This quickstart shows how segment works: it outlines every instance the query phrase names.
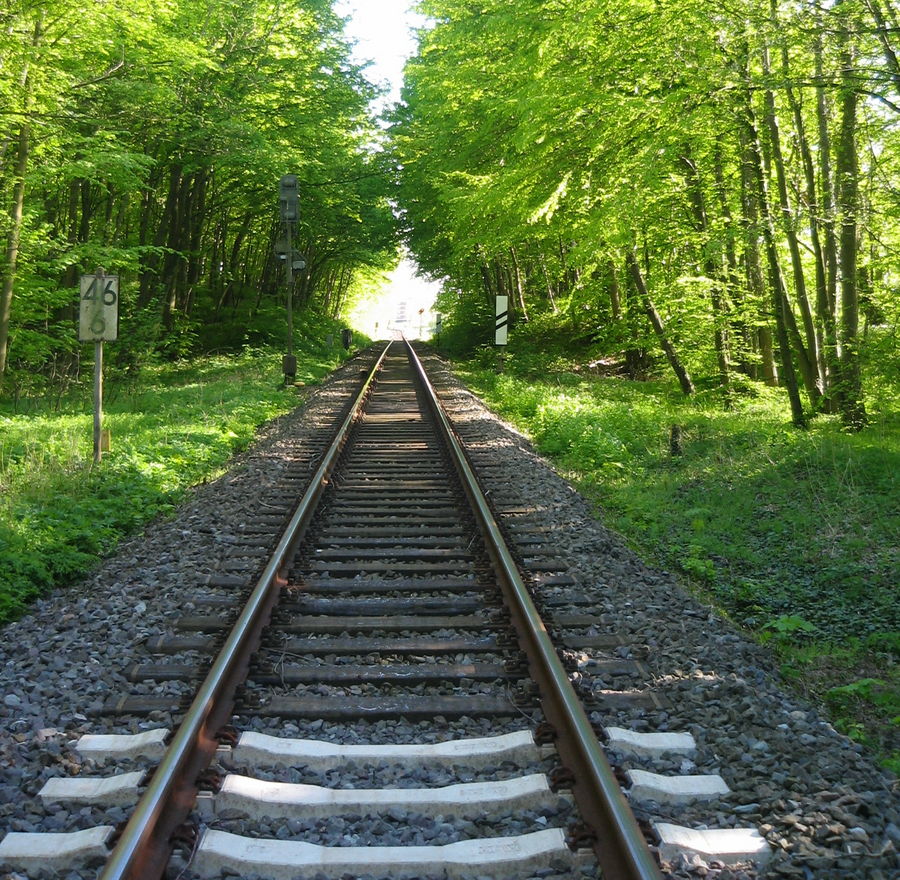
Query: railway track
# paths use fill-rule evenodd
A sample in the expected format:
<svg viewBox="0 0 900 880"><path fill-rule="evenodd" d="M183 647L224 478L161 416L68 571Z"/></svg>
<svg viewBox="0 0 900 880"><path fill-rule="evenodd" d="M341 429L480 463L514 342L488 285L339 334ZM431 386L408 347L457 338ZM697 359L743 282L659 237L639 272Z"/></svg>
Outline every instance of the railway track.
<svg viewBox="0 0 900 880"><path fill-rule="evenodd" d="M531 597L539 583L564 585L572 580L553 556L548 535L507 508L499 525L413 351L395 343L382 353L344 414L334 440L299 457L286 472L277 496L251 520L169 635L151 641L153 660L129 670L134 692L111 700L105 711L122 716L124 735L86 736L78 746L83 756L121 772L94 779L53 780L46 802L134 804L128 824L115 832L107 826L84 830L76 847L86 864L101 862L100 879L175 877L547 877L661 878L657 861L598 742L634 755L693 754L692 739L679 732L641 735L615 728L597 731L587 716L592 706L660 709L665 699L642 686L641 663L617 654L621 639L591 632L592 616L536 605ZM719 777L693 776L684 792L644 771L631 771L627 783L650 798L711 797L723 794ZM11 844L21 844L23 869L57 865L32 835L9 835L0 847L0 860L10 861ZM622 686L585 688L578 662L589 649L593 674ZM341 847L317 844L322 827L345 831ZM184 715L173 735L152 723L172 712ZM58 855L74 842L70 836L49 846ZM407 846L381 845L380 838L406 838ZM743 839L735 852L747 857L754 845Z"/></svg>

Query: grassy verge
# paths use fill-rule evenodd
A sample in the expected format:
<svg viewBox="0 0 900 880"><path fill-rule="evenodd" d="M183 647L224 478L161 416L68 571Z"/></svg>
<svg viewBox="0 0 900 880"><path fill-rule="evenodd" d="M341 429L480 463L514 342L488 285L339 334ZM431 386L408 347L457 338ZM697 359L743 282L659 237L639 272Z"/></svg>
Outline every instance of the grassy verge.
<svg viewBox="0 0 900 880"><path fill-rule="evenodd" d="M828 707L838 728L875 750L883 764L900 773L900 607L896 590L898 513L896 505L900 436L896 403L874 413L871 427L857 435L843 434L835 420L821 416L807 432L792 430L781 394L755 386L726 413L711 395L687 402L669 383L581 377L565 370L527 378L467 364L461 377L504 417L518 426L602 511L604 522L624 535L641 555L680 574L688 585L776 650L785 679L815 701ZM672 456L669 443L672 425L681 427L683 454Z"/></svg>
<svg viewBox="0 0 900 880"><path fill-rule="evenodd" d="M281 355L273 352L250 352L234 357L216 357L185 363L144 368L139 387L109 384L103 422L112 434L112 450L97 468L92 467L92 413L89 399L71 400L56 411L38 407L27 414L15 414L0 401L0 622L19 614L33 598L49 588L82 575L122 539L156 517L171 512L189 487L219 474L230 456L249 445L259 424L293 408L301 400L295 390L280 387ZM313 384L334 368L344 350L321 350L298 354L298 383Z"/></svg>

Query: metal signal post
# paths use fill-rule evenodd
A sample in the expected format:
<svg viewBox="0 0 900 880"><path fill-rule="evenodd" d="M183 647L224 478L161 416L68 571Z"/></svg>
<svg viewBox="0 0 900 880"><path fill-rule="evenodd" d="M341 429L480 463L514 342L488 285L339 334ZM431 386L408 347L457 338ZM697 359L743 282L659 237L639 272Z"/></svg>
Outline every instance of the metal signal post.
<svg viewBox="0 0 900 880"><path fill-rule="evenodd" d="M283 371L286 385L293 384L296 377L296 358L293 353L293 274L294 262L293 241L294 225L298 219L299 210L297 177L293 174L286 174L279 180L279 199L280 215L284 225L284 238L276 247L276 252L284 254L286 269L287 301L287 353L283 360Z"/></svg>

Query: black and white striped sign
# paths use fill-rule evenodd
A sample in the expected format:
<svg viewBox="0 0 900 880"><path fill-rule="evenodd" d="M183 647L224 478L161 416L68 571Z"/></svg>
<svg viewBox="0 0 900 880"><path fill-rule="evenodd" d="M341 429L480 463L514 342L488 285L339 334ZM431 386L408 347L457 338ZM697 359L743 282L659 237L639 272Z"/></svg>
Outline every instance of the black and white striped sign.
<svg viewBox="0 0 900 880"><path fill-rule="evenodd" d="M508 337L508 321L509 317L508 308L508 296L504 295L496 295L495 345L506 345Z"/></svg>

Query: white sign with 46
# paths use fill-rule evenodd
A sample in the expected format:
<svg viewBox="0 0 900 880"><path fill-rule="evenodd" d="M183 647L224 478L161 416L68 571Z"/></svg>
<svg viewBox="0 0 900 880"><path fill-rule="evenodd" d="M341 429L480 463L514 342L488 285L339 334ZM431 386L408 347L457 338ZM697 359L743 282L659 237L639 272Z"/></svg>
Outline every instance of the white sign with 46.
<svg viewBox="0 0 900 880"><path fill-rule="evenodd" d="M99 274L87 274L81 276L80 291L79 340L83 342L113 341L117 339L118 322L119 276Z"/></svg>

